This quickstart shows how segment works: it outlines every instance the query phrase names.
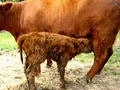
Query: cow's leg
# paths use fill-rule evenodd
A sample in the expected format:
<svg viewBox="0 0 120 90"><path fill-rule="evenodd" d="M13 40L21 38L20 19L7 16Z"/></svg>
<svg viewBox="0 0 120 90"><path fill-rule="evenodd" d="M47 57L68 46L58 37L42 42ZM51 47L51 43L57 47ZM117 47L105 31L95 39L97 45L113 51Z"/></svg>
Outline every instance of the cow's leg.
<svg viewBox="0 0 120 90"><path fill-rule="evenodd" d="M107 52L108 50L108 57L101 68L99 70L97 73L97 74L101 74L99 73L103 70L102 69L110 57L113 53L112 47L108 48Z"/></svg>
<svg viewBox="0 0 120 90"><path fill-rule="evenodd" d="M109 58L112 54L112 48L111 49L112 45L108 44L106 40L102 41L98 41L100 40L93 42L93 46L94 56L95 56L93 65L89 72L87 74L87 82L90 82L95 75L99 72L101 71L105 64L108 60ZM109 52L110 50L111 52Z"/></svg>
<svg viewBox="0 0 120 90"><path fill-rule="evenodd" d="M28 63L30 62L25 62L25 66L24 70L27 80L29 88L29 90L36 90L35 85L35 81L34 68L36 67L30 64Z"/></svg>
<svg viewBox="0 0 120 90"><path fill-rule="evenodd" d="M65 73L65 68L68 62L68 60L61 60L57 62L58 70L58 71L60 75L61 87L63 89L65 89L65 81L64 77Z"/></svg>
<svg viewBox="0 0 120 90"><path fill-rule="evenodd" d="M51 59L47 59L47 67L51 67L52 65L52 60Z"/></svg>

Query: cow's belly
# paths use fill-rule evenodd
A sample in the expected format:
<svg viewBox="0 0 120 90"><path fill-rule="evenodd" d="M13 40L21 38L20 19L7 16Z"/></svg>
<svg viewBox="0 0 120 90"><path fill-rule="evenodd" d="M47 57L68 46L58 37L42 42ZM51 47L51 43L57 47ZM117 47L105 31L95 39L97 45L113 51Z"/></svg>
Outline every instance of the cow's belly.
<svg viewBox="0 0 120 90"><path fill-rule="evenodd" d="M87 20L82 21L78 20L68 20L70 19L66 20L64 22L64 20L60 22L57 22L57 21L54 23L50 25L48 24L49 25L44 25L46 26L45 29L47 32L58 33L60 34L69 36L74 37L79 37L77 38L81 37L85 37L90 31L90 27L88 23L86 22Z"/></svg>

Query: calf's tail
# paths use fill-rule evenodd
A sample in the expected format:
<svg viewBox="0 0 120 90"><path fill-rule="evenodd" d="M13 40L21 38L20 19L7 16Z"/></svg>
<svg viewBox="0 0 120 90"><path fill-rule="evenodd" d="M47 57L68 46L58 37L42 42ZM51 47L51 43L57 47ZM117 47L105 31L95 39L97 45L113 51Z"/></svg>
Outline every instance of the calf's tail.
<svg viewBox="0 0 120 90"><path fill-rule="evenodd" d="M17 40L17 42L20 54L20 58L23 65L23 59L22 50L23 48L22 47L24 40L25 42L26 36L27 35L23 35L19 36L19 38Z"/></svg>

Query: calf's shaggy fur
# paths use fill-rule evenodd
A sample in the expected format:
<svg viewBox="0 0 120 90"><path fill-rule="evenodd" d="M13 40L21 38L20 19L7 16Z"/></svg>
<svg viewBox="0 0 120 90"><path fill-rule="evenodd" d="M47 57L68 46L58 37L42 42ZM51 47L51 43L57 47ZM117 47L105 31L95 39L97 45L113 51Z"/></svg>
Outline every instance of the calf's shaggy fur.
<svg viewBox="0 0 120 90"><path fill-rule="evenodd" d="M58 66L58 70L60 74L60 77L62 88L65 88L65 83L64 78L65 68L69 60L71 59L78 54L83 53L88 53L92 51L91 44L89 40L84 38L77 39L66 36L51 33L43 32L39 33L35 32L34 33L26 34L19 37L17 42L20 50L21 55L21 59L23 59L22 56L22 49L24 50L26 55L25 68L25 73L28 81L29 87L31 90L35 90L35 82L34 77L39 74L40 70L40 64L46 60L44 59L52 59L56 62Z"/></svg>

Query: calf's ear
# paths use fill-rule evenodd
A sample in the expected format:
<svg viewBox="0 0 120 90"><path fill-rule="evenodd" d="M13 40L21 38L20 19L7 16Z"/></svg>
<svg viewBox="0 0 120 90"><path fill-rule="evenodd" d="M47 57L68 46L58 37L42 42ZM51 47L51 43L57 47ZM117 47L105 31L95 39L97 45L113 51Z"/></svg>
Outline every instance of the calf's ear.
<svg viewBox="0 0 120 90"><path fill-rule="evenodd" d="M2 8L3 12L6 12L10 10L12 6L12 3L8 2L4 4L2 4Z"/></svg>

